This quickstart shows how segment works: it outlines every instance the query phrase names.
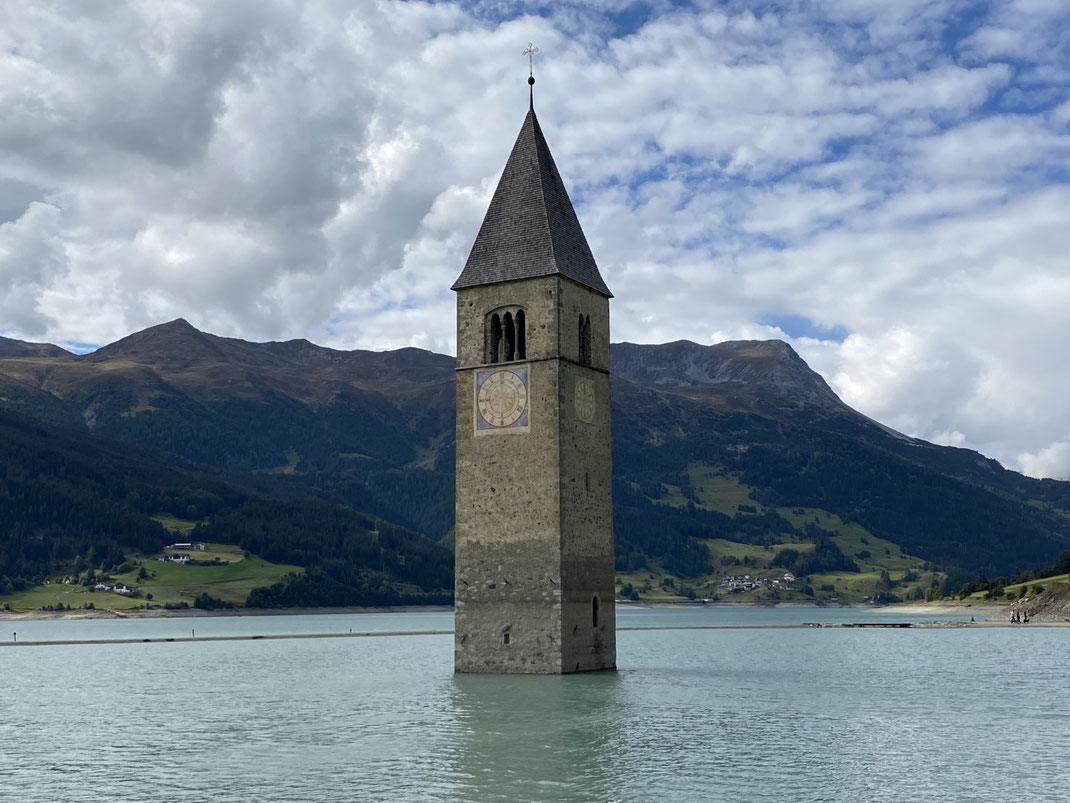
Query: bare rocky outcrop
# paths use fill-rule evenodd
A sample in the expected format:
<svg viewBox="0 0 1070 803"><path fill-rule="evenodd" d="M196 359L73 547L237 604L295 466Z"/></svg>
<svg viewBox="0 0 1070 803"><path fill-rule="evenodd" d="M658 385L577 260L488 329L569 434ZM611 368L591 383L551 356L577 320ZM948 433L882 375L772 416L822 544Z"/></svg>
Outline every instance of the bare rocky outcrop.
<svg viewBox="0 0 1070 803"><path fill-rule="evenodd" d="M1070 622L1070 583L1058 582L1046 587L1044 591L1018 600L989 618L993 621L1026 620L1037 623ZM1044 580L1038 580L1037 584L1044 586Z"/></svg>
<svg viewBox="0 0 1070 803"><path fill-rule="evenodd" d="M781 394L792 397L793 402L845 407L820 375L810 369L787 342L776 340L762 341L733 341L706 346L687 341L681 341L655 346L624 343L613 345L612 370L614 376L642 385L670 388L697 388L727 384L739 386L763 386L767 393Z"/></svg>

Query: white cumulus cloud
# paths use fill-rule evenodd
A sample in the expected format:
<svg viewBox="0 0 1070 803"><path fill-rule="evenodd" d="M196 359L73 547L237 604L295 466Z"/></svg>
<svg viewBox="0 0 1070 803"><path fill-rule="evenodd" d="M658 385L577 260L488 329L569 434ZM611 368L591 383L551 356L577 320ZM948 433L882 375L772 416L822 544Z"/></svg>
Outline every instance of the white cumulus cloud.
<svg viewBox="0 0 1070 803"><path fill-rule="evenodd" d="M614 339L643 342L778 336L789 340L852 406L911 435L977 449L1031 475L1065 475L1070 373L1061 361L1070 338L1070 233L1065 211L1070 205L1070 9L1063 3L1028 0L994 4L968 0L677 3L664 1L379 3L276 0L117 2L99 4L11 3L0 11L0 335L71 344L101 344L178 315L219 334L256 339L303 337L340 348L454 347L452 282L461 268L527 106L525 44L537 43L535 106L614 300Z"/></svg>

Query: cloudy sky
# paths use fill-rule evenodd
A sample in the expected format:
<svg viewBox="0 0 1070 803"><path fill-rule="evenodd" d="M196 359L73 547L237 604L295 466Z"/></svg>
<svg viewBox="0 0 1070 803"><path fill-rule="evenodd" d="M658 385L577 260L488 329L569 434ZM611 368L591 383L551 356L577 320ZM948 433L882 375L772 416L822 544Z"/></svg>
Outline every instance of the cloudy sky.
<svg viewBox="0 0 1070 803"><path fill-rule="evenodd" d="M1065 0L826 0L822 2L404 2L349 0L154 2L24 2L0 4L0 335L87 350L177 316L216 334L262 340L302 337L341 349L415 346L453 353L454 297L448 289L463 264L527 106L525 45L536 43L536 109L614 300L612 339L646 343L780 337L791 343L849 404L894 428L938 443L968 446L1034 476L1070 477L1070 3Z"/></svg>

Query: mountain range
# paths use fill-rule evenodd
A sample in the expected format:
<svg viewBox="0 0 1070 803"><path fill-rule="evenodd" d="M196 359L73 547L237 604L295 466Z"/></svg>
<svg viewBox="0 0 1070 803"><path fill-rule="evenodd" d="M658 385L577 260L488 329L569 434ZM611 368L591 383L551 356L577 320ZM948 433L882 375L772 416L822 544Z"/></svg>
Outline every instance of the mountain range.
<svg viewBox="0 0 1070 803"><path fill-rule="evenodd" d="M782 341L730 342L707 346L683 341L661 345L612 345L615 518L618 572L706 579L729 572L734 558L725 543L775 550L832 557L802 566L819 579L822 572L914 571L897 558L935 572L1002 573L1048 563L1070 546L1070 483L1026 478L971 450L938 446L899 433L852 410ZM357 515L372 531L385 521L406 537L397 543L427 555L450 544L453 500L454 359L414 348L385 352L333 350L303 340L255 343L203 333L181 319L141 331L83 356L53 346L0 338L0 408L28 450L35 436L53 444L67 437L72 450L107 449L106 471L118 476L121 456L184 473L177 485L221 485L247 508L302 504ZM210 511L186 504L181 512L128 508L131 516L192 513L206 530L235 515L224 505ZM884 564L862 546L883 543ZM287 554L289 562L312 565L312 555ZM73 556L54 548L48 558L55 564ZM292 531L267 538L276 545L296 535ZM444 573L424 579L442 589Z"/></svg>

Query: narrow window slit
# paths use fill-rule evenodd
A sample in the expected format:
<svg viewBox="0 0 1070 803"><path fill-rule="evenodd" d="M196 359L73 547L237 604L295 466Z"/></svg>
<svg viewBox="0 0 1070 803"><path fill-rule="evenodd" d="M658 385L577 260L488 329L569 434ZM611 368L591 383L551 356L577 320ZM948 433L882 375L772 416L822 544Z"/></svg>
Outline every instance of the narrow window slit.
<svg viewBox="0 0 1070 803"><path fill-rule="evenodd" d="M581 314L580 313L578 321L578 350L579 362L584 365L589 365L592 363L591 344L592 338L590 316Z"/></svg>
<svg viewBox="0 0 1070 803"><path fill-rule="evenodd" d="M502 335L502 327L501 320L498 314L493 314L490 319L487 348L486 363L495 363L499 362L500 350Z"/></svg>
<svg viewBox="0 0 1070 803"><path fill-rule="evenodd" d="M503 361L507 362L516 359L515 354L516 343L514 321L512 314L510 312L506 312L503 319L504 338Z"/></svg>

